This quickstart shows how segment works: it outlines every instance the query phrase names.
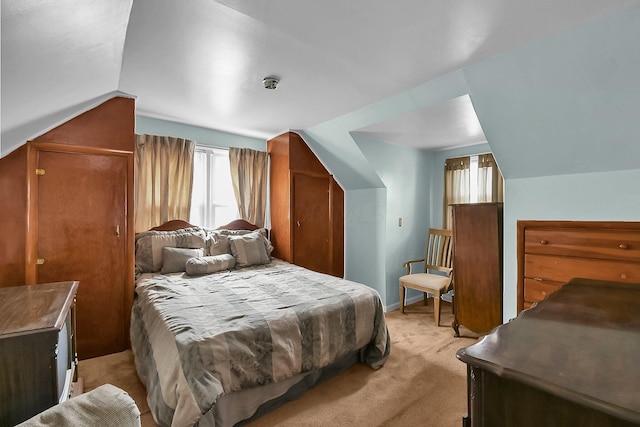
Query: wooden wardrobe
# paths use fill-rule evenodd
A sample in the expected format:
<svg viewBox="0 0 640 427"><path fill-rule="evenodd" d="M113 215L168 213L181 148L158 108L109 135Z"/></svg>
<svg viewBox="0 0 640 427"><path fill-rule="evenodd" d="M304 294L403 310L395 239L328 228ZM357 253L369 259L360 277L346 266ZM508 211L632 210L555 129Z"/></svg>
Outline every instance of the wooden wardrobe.
<svg viewBox="0 0 640 427"><path fill-rule="evenodd" d="M312 270L340 277L344 277L344 193L333 177L320 162L301 137L297 133L289 132L268 140L267 149L270 156L271 239L275 248L273 256Z"/></svg>
<svg viewBox="0 0 640 427"><path fill-rule="evenodd" d="M503 205L499 203L453 204L453 231L454 267L453 271L454 293L454 324L455 336L459 336L459 326L463 325L474 332L482 334L490 332L494 327L502 324L503 294Z"/></svg>
<svg viewBox="0 0 640 427"><path fill-rule="evenodd" d="M0 161L0 195L7 206L0 215L0 231L6 240L2 261L2 271L8 270L0 278L0 287L75 280L79 282L76 309L78 357L84 359L120 351L128 347L130 311L133 300L134 256L133 252L134 108L134 99L116 97L29 142Z"/></svg>

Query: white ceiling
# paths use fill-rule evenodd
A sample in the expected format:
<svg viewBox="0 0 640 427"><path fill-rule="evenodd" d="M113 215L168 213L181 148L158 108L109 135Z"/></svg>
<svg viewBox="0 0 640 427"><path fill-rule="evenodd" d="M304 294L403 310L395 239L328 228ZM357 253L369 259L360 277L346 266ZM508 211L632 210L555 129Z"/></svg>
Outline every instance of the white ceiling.
<svg viewBox="0 0 640 427"><path fill-rule="evenodd" d="M276 0L247 1L235 0L2 0L2 137L24 134L30 123L45 123L42 119L117 90L136 96L137 114L266 139L290 129L305 129L325 122L474 63L639 1L635 0L467 0L447 1L425 0L326 0L322 1ZM433 149L484 142L484 137L468 95L358 130L372 137L398 144ZM264 90L262 78L275 75L281 79L277 90Z"/></svg>
<svg viewBox="0 0 640 427"><path fill-rule="evenodd" d="M475 113L474 108L468 95L459 97L378 123L354 131L383 141L414 148L434 150L478 144L486 141L481 125Z"/></svg>

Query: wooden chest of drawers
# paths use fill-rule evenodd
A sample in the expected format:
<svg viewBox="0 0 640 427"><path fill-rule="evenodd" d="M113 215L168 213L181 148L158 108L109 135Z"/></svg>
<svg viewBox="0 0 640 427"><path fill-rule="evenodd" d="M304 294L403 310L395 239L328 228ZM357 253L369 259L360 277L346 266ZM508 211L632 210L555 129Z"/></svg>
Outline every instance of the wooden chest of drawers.
<svg viewBox="0 0 640 427"><path fill-rule="evenodd" d="M67 399L71 395L72 382L76 374L77 361L75 339L75 301L78 285L78 281L70 281L35 285L0 288L0 425L15 425L52 406Z"/></svg>
<svg viewBox="0 0 640 427"><path fill-rule="evenodd" d="M518 221L518 312L543 299L569 281L576 277L619 282L640 283L640 222L561 221Z"/></svg>

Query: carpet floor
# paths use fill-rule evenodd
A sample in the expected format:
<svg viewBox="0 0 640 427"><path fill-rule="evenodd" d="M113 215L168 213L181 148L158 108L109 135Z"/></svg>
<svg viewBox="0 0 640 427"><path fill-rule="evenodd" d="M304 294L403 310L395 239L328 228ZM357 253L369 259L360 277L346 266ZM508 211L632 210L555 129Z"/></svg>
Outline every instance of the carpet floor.
<svg viewBox="0 0 640 427"><path fill-rule="evenodd" d="M476 336L461 327L462 338L453 338L451 306L443 302L441 327L434 326L432 302L425 307L421 302L408 306L404 316L398 310L385 314L391 338L391 354L384 367L375 371L362 364L355 365L344 372L309 391L300 399L291 401L247 425L251 427L358 426L398 426L459 427L467 410L466 397L466 365L458 360L455 355L457 350L476 342ZM105 383L113 384L128 392L142 411L142 427L156 427L146 402L146 391L136 375L131 350L119 353L80 361L78 368L86 392Z"/></svg>

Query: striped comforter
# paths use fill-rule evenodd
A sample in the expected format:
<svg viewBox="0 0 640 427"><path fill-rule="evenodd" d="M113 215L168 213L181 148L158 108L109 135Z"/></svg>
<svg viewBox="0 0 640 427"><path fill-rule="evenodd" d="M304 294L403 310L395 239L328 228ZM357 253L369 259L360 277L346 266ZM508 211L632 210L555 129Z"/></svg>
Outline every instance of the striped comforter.
<svg viewBox="0 0 640 427"><path fill-rule="evenodd" d="M389 339L380 298L376 291L364 285L307 270L275 259L271 264L195 277L181 273L166 275L147 273L138 279L131 323L131 340L138 373L148 391L148 403L159 425L193 425L205 414L210 412L221 395L284 380L300 374L328 366L346 355L361 351L361 359L375 369L382 366L389 354Z"/></svg>

